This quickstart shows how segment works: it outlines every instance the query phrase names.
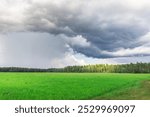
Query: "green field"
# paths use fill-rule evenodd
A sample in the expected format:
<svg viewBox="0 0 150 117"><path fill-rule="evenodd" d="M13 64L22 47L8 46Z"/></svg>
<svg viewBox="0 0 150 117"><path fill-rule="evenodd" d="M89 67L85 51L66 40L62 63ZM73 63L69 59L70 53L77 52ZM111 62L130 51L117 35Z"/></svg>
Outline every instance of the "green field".
<svg viewBox="0 0 150 117"><path fill-rule="evenodd" d="M91 73L0 73L0 99L3 100L18 100L22 99L29 100L58 100L63 99L61 100L80 99L150 99L150 74L113 74L107 73L109 74Z"/></svg>

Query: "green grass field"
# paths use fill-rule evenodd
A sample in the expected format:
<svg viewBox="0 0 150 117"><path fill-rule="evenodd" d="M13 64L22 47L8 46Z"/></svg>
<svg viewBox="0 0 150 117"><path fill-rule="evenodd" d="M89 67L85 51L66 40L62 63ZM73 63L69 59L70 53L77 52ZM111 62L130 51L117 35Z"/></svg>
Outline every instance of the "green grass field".
<svg viewBox="0 0 150 117"><path fill-rule="evenodd" d="M111 74L89 73L0 73L0 99L3 100L23 100L21 99L28 100L58 100L63 99L61 100L80 99L150 99L150 74Z"/></svg>

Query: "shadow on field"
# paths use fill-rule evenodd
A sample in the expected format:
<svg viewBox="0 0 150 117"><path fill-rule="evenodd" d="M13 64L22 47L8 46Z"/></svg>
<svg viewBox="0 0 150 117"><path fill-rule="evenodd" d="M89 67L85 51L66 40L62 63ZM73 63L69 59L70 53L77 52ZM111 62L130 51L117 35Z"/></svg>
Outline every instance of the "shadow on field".
<svg viewBox="0 0 150 117"><path fill-rule="evenodd" d="M133 88L129 88L124 90L116 91L109 93L106 94L102 96L98 96L92 99L93 100L150 100L150 80L145 80L141 82L139 82L141 83L137 86Z"/></svg>

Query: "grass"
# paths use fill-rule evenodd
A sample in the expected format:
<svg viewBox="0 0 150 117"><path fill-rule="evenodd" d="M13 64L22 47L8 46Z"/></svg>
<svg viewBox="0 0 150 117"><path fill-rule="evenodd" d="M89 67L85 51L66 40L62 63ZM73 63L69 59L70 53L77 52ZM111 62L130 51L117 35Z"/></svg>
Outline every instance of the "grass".
<svg viewBox="0 0 150 117"><path fill-rule="evenodd" d="M150 74L114 74L86 73L0 73L0 99L3 100L59 100L90 99L150 99Z"/></svg>

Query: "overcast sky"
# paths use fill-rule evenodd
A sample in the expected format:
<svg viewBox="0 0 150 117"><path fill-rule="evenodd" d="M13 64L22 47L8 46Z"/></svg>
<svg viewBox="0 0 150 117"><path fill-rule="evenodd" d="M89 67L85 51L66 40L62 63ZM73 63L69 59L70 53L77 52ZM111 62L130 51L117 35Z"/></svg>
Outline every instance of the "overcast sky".
<svg viewBox="0 0 150 117"><path fill-rule="evenodd" d="M102 63L115 64L121 63L140 62L150 62L150 14L150 0L93 0L89 1L85 0L20 0L0 0L0 66L36 67L41 68L58 67L62 67L70 65L78 65Z"/></svg>

